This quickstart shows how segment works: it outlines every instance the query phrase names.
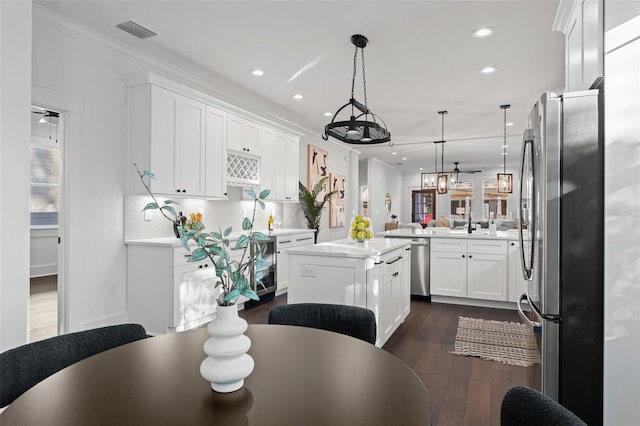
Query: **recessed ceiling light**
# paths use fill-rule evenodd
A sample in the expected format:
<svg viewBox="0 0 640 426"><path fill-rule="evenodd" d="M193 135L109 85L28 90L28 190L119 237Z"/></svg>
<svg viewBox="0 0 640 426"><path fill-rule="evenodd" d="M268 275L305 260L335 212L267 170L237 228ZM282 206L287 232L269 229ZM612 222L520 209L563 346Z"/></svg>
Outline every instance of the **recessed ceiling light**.
<svg viewBox="0 0 640 426"><path fill-rule="evenodd" d="M424 169L421 167L418 169L421 171Z"/></svg>
<svg viewBox="0 0 640 426"><path fill-rule="evenodd" d="M510 122L506 123L506 126L512 126L515 124L513 122Z"/></svg>
<svg viewBox="0 0 640 426"><path fill-rule="evenodd" d="M254 76L260 76L264 75L264 72L260 69L255 69L251 71Z"/></svg>
<svg viewBox="0 0 640 426"><path fill-rule="evenodd" d="M293 97L294 99L299 100L303 99L303 95L301 94L294 94Z"/></svg>
<svg viewBox="0 0 640 426"><path fill-rule="evenodd" d="M329 112L325 112L324 115L325 116L329 117L333 115L333 113Z"/></svg>
<svg viewBox="0 0 640 426"><path fill-rule="evenodd" d="M506 148L509 146L507 145L503 145L502 148Z"/></svg>
<svg viewBox="0 0 640 426"><path fill-rule="evenodd" d="M397 155L397 152L393 152L390 154L394 155Z"/></svg>
<svg viewBox="0 0 640 426"><path fill-rule="evenodd" d="M407 160L407 157L403 157L402 160L405 161Z"/></svg>
<svg viewBox="0 0 640 426"><path fill-rule="evenodd" d="M484 74L489 74L495 72L497 69L497 67L493 66L486 66L479 71Z"/></svg>
<svg viewBox="0 0 640 426"><path fill-rule="evenodd" d="M495 31L495 29L491 27L482 27L477 29L472 32L472 36L476 38L483 38L492 35Z"/></svg>

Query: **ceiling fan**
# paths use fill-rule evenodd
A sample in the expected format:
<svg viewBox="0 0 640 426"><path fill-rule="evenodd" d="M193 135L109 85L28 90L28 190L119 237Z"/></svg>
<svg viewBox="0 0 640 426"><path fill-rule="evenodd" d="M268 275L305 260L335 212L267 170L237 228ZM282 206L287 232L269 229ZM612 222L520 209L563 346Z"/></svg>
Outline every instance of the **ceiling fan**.
<svg viewBox="0 0 640 426"><path fill-rule="evenodd" d="M455 167L452 172L457 174L462 173L466 173L471 174L480 173L483 171L482 170L462 169L462 170L458 168L458 166L459 162L454 162Z"/></svg>
<svg viewBox="0 0 640 426"><path fill-rule="evenodd" d="M36 111L34 110L30 111L34 114L38 114L42 116L39 121L40 123L44 123L53 124L55 125L59 123L59 113L57 112L56 112L43 109Z"/></svg>

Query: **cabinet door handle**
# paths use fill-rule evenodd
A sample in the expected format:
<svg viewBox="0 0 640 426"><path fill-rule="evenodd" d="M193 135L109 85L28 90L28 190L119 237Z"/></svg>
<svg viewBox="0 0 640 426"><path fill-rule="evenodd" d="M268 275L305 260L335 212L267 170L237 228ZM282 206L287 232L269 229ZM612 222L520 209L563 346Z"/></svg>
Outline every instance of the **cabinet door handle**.
<svg viewBox="0 0 640 426"><path fill-rule="evenodd" d="M405 248L405 251L409 251L412 249L410 248Z"/></svg>
<svg viewBox="0 0 640 426"><path fill-rule="evenodd" d="M469 258L472 258L472 255L469 255Z"/></svg>
<svg viewBox="0 0 640 426"><path fill-rule="evenodd" d="M465 258L465 255L463 253L462 258Z"/></svg>
<svg viewBox="0 0 640 426"><path fill-rule="evenodd" d="M374 265L379 265L385 262L382 261L378 261L380 262L374 262Z"/></svg>
<svg viewBox="0 0 640 426"><path fill-rule="evenodd" d="M184 189L183 188L182 193L186 193L186 190Z"/></svg>
<svg viewBox="0 0 640 426"><path fill-rule="evenodd" d="M512 243L509 244L512 246L514 246L516 244L512 242Z"/></svg>
<svg viewBox="0 0 640 426"><path fill-rule="evenodd" d="M398 257L391 261L388 261L387 264L392 264L402 259L402 256L398 256Z"/></svg>

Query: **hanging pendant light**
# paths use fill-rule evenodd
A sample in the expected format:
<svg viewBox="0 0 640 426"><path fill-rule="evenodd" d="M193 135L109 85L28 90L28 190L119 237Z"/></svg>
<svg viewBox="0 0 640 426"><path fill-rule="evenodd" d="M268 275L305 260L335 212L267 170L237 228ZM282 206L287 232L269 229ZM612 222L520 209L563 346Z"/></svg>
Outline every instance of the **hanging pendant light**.
<svg viewBox="0 0 640 426"><path fill-rule="evenodd" d="M458 167L459 162L454 162L455 167L454 168L452 172L452 180L451 178L452 183L452 187L456 188L457 190L459 182L459 177L460 171Z"/></svg>
<svg viewBox="0 0 640 426"><path fill-rule="evenodd" d="M506 173L507 153L506 124L506 113L510 106L509 104L499 106L504 112L504 130L503 153L503 173L497 173L497 193L512 193L513 183L513 175Z"/></svg>
<svg viewBox="0 0 640 426"><path fill-rule="evenodd" d="M321 137L326 141L331 136L343 142L351 144L376 144L387 142L392 146L390 132L386 129L386 125L383 120L368 108L367 101L364 49L368 43L368 39L362 35L356 34L351 37L351 41L355 48L353 60L353 69L351 95L350 100L336 111L330 123L325 126L325 132ZM362 72L364 95L364 105L354 98L354 94L357 58L359 48L361 53ZM348 120L336 121L338 114L349 105L352 112ZM379 120L382 124L378 123Z"/></svg>
<svg viewBox="0 0 640 426"><path fill-rule="evenodd" d="M437 179L437 192L440 194L446 194L448 191L448 177L444 170L444 145L446 141L444 139L444 116L449 112L445 110L446 111L439 111L438 114L440 114L442 118L442 139L433 143L441 145L441 170L438 174Z"/></svg>

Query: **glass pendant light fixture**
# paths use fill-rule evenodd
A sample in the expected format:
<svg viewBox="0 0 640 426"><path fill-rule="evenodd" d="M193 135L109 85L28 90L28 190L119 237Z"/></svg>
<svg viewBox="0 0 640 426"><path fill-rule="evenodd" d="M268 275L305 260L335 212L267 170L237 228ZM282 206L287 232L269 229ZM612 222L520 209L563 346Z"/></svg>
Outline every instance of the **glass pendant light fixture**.
<svg viewBox="0 0 640 426"><path fill-rule="evenodd" d="M503 173L497 173L497 193L512 193L513 183L513 175L506 173L507 153L506 124L506 112L510 107L510 104L500 105L500 107L504 112L504 127L503 156Z"/></svg>
<svg viewBox="0 0 640 426"><path fill-rule="evenodd" d="M390 132L386 129L386 125L382 119L371 111L368 107L367 100L364 50L369 40L363 35L356 34L351 37L351 41L355 48L353 60L353 67L351 97L348 102L338 109L334 115L330 123L325 126L325 132L321 137L326 141L331 136L343 142L351 144L376 144L388 142L391 147L392 145ZM354 94L357 66L358 49L361 53L364 105L355 99ZM350 105L351 114L348 120L335 121L339 114ZM379 120L382 124L378 123Z"/></svg>
<svg viewBox="0 0 640 426"><path fill-rule="evenodd" d="M444 139L444 116L449 112L445 110L446 111L440 111L437 113L441 115L442 125L441 124L442 132L442 139L433 143L441 145L441 170L438 174L437 179L437 192L440 194L446 194L448 191L448 177L444 170L444 145L446 141Z"/></svg>

